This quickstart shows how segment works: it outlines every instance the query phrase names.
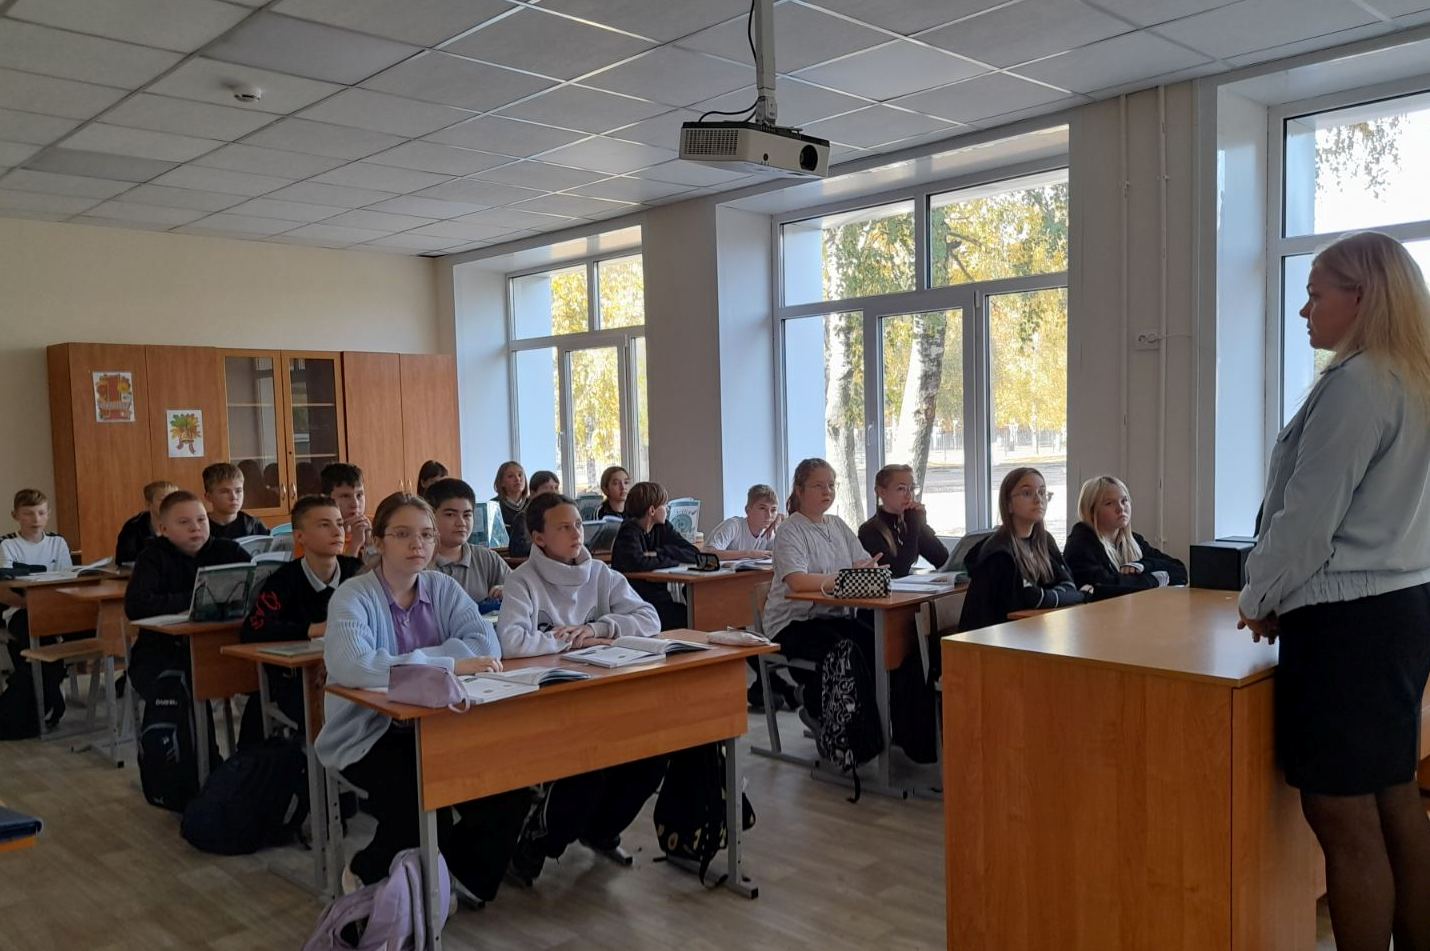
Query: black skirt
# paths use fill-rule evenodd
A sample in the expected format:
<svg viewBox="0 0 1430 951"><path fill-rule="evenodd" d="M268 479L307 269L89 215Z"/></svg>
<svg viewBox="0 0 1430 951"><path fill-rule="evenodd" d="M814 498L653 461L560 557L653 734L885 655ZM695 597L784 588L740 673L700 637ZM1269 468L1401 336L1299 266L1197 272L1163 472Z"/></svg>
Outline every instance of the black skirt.
<svg viewBox="0 0 1430 951"><path fill-rule="evenodd" d="M1278 757L1290 785L1308 793L1344 796L1368 794L1415 779L1418 764L1421 698L1430 674L1430 583L1357 600L1313 605L1287 612L1280 620L1280 651L1276 679L1276 733Z"/></svg>

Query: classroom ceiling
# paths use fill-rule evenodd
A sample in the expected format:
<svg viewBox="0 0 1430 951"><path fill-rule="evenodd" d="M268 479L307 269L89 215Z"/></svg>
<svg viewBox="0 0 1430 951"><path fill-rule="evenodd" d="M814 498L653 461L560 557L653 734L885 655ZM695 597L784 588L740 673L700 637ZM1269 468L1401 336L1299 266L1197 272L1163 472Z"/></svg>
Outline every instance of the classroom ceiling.
<svg viewBox="0 0 1430 951"><path fill-rule="evenodd" d="M753 71L745 34L746 0L6 0L0 4L0 215L407 254L456 253L762 180L676 158L678 126L707 109L742 110L753 102ZM1425 23L1428 0L780 0L775 22L780 120L832 141L834 164L937 140L1155 83L1211 73ZM246 84L263 90L257 102L236 101L233 87Z"/></svg>

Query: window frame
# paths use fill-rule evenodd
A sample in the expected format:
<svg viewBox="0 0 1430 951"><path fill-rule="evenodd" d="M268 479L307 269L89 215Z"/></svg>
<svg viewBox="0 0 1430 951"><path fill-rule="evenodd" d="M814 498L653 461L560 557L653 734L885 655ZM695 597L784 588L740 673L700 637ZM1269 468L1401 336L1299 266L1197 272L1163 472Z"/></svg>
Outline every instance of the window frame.
<svg viewBox="0 0 1430 951"><path fill-rule="evenodd" d="M866 476L865 481L866 517L873 513L874 475L885 460L883 416L884 364L881 321L886 317L962 308L965 439L964 445L965 523L969 532L993 525L991 427L992 410L991 357L986 301L989 296L1069 287L1069 271L930 287L930 206L934 196L1070 169L1066 152L1044 158L982 170L962 176L801 208L772 216L772 345L774 349L777 468L781 484L789 486L794 463L788 456L789 428L787 424L785 322L794 318L860 312L863 330ZM913 200L914 289L907 291L794 305L784 304L785 260L782 229L788 223L909 200Z"/></svg>
<svg viewBox="0 0 1430 951"><path fill-rule="evenodd" d="M1264 463L1268 464L1276 436L1283 430L1289 404L1285 390L1286 337L1284 333L1284 317L1288 294L1283 279L1286 259L1314 253L1343 236L1372 228L1404 242L1430 240L1430 217L1415 221L1285 237L1285 219L1287 179L1286 154L1287 122L1321 113L1430 93L1430 72L1416 77L1314 97L1268 107L1265 260L1264 428ZM1299 288L1290 290L1301 295Z"/></svg>
<svg viewBox="0 0 1430 951"><path fill-rule="evenodd" d="M639 442L639 395L635 370L636 340L645 338L646 324L621 328L600 327L600 263L633 257L643 257L643 248L626 248L507 273L503 275L505 291L504 302L507 340L509 427L515 459L522 458L516 355L521 351L555 349L559 387L557 405L560 428L557 434L560 448L562 487L568 490L574 487L575 471L571 381L571 354L577 351L615 347L617 354L617 381L620 402L621 458L619 464L626 467L636 482L644 478ZM587 282L587 329L581 332L530 337L517 337L514 284L520 278L570 269L585 266Z"/></svg>

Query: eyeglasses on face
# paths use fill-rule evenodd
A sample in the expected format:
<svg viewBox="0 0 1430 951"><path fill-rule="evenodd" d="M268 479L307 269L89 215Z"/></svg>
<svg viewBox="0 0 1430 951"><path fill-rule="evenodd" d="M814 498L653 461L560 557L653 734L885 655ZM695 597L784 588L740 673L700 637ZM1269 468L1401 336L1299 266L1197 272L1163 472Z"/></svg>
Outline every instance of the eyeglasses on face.
<svg viewBox="0 0 1430 951"><path fill-rule="evenodd" d="M398 528L386 532L382 537L401 543L411 542L414 538L425 544L435 544L437 533L430 529L419 530L415 532L405 528Z"/></svg>
<svg viewBox="0 0 1430 951"><path fill-rule="evenodd" d="M1043 489L1036 490L1028 489L1021 489L1014 492L1013 496L1020 499L1029 500L1036 499L1045 502L1051 501L1054 497L1054 493Z"/></svg>

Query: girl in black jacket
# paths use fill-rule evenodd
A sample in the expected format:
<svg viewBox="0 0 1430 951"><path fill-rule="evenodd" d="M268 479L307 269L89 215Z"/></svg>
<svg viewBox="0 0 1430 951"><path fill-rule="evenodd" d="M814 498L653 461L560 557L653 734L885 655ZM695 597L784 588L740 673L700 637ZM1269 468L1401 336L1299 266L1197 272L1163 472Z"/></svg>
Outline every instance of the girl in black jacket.
<svg viewBox="0 0 1430 951"><path fill-rule="evenodd" d="M1066 561L1078 586L1091 587L1091 599L1101 599L1161 586L1187 584L1187 572L1182 562L1156 549L1130 528L1131 502L1126 485L1113 476L1106 475L1087 480L1081 488L1078 505L1080 521L1071 529L1065 549Z"/></svg>
<svg viewBox="0 0 1430 951"><path fill-rule="evenodd" d="M647 571L698 562L699 550L666 522L666 506L669 500L668 493L658 483L642 482L631 487L624 501L624 521L617 533L612 552L611 568L622 573ZM639 596L656 608L660 618L662 631L687 627L687 609L673 600L666 584L637 580L630 583Z"/></svg>
<svg viewBox="0 0 1430 951"><path fill-rule="evenodd" d="M878 510L858 530L858 538L866 553L882 555L882 564L890 566L893 578L903 578L910 574L913 565L921 556L937 570L948 560L948 552L927 522L927 513L924 505L917 499L912 467L894 464L880 468L875 478L875 492L878 499Z"/></svg>
<svg viewBox="0 0 1430 951"><path fill-rule="evenodd" d="M1039 471L1026 466L1011 470L1001 484L999 494L1000 527L992 536L975 546L967 560L970 579L958 630L967 631L1005 622L1011 611L1060 607L1084 602L1086 596L1075 584L1055 541L1045 529L1044 518L1051 496Z"/></svg>

